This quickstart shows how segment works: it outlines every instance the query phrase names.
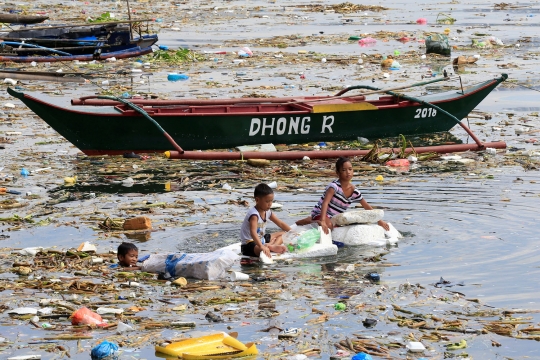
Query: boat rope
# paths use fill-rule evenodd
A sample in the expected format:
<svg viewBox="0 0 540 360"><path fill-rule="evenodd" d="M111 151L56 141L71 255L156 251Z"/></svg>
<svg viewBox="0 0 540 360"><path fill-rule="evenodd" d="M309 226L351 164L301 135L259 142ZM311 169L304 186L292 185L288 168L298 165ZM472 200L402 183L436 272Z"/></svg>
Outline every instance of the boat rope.
<svg viewBox="0 0 540 360"><path fill-rule="evenodd" d="M514 83L514 84L528 89L531 90L535 91L540 92L540 90L521 84L517 83Z"/></svg>
<svg viewBox="0 0 540 360"><path fill-rule="evenodd" d="M410 96L396 93L392 91L385 92L393 96L400 97L406 100L420 103L421 104L432 108L440 112L454 120L457 124L461 126L467 133L473 139L480 149L484 148L484 145L472 131L456 117L450 113L436 105L430 103L415 97Z"/></svg>
<svg viewBox="0 0 540 360"><path fill-rule="evenodd" d="M117 101L122 103L139 113L154 124L158 129L162 133L175 149L183 155L184 151L174 140L161 126L158 122L149 115L145 110L131 102L125 99L114 96L105 95L101 95L96 98L101 99L105 99Z"/></svg>

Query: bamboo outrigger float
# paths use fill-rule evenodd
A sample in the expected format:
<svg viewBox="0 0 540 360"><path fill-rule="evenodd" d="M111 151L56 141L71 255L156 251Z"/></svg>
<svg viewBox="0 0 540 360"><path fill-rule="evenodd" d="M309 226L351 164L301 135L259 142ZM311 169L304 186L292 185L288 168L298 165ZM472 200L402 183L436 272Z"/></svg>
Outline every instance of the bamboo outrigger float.
<svg viewBox="0 0 540 360"><path fill-rule="evenodd" d="M4 23L25 24L33 24L40 23L48 19L48 16L36 15L27 15L19 14L13 13L15 14L0 14L0 23Z"/></svg>
<svg viewBox="0 0 540 360"><path fill-rule="evenodd" d="M507 74L501 76L464 89L414 98L387 90L379 90L366 86L356 86L348 88L333 96L298 97L261 99L173 100L122 99L108 96L93 96L72 100L70 105L59 105L38 96L8 89L11 95L21 100L40 117L63 136L87 155L118 155L127 152L145 153L164 152L171 159L237 160L250 158L269 159L301 159L305 156L312 158L365 155L368 151L364 150L265 152L205 152L196 150L231 148L243 144L248 145L266 143L301 143L325 141L354 140L361 136L372 139L448 131L458 123L475 140L475 144L463 144L435 147L415 148L414 152L450 152L507 147L504 142L482 143L460 120L464 118L499 84L507 79ZM349 91L361 88L373 90L360 95L347 95ZM365 99L365 94L388 93L374 100ZM409 86L417 86L449 79L443 78Z"/></svg>

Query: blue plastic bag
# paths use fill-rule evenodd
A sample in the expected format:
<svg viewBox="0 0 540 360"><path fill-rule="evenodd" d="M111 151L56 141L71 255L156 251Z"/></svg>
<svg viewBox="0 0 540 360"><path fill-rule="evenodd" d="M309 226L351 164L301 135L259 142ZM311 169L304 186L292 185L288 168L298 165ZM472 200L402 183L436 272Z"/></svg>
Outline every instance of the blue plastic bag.
<svg viewBox="0 0 540 360"><path fill-rule="evenodd" d="M105 340L101 343L92 349L91 354L91 356L92 360L100 360L112 355L119 349L118 345L114 343Z"/></svg>
<svg viewBox="0 0 540 360"><path fill-rule="evenodd" d="M373 360L373 359L370 355L363 352L361 352L352 357L352 360Z"/></svg>

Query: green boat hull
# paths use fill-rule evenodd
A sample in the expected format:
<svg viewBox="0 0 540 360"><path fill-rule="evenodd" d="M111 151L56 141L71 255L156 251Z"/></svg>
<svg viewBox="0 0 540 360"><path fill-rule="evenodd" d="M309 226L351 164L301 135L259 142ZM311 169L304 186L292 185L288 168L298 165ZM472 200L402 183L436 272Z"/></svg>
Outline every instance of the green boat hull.
<svg viewBox="0 0 540 360"><path fill-rule="evenodd" d="M354 140L360 137L371 139L447 131L457 125L454 119L427 106L410 101L398 101L393 97L383 97L377 107L371 105L362 110L345 111L339 107L334 110L315 112L300 108L287 111L232 113L181 113L161 110L149 113L173 139L185 150L232 148L237 146L267 143L281 144L302 143L324 141ZM9 89L9 93L23 102L57 132L87 155L109 154L113 155L131 151L141 153L171 151L171 144L157 128L148 119L132 111L120 111L112 107L57 105L51 100ZM459 119L466 117L498 84L507 78L503 76L467 89L464 93L456 91L422 97L420 99L436 105Z"/></svg>

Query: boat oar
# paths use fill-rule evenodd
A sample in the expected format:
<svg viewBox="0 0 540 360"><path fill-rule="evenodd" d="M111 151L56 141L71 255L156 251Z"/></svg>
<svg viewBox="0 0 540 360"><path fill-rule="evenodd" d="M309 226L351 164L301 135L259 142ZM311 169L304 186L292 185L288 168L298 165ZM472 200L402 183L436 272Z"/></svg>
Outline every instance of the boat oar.
<svg viewBox="0 0 540 360"><path fill-rule="evenodd" d="M152 122L152 123L164 136L168 141L181 155L184 151L174 140L161 126L158 122L151 117L148 113L138 106L127 100L118 97L112 96L100 95L97 99L106 99L121 102L142 115L147 119Z"/></svg>

